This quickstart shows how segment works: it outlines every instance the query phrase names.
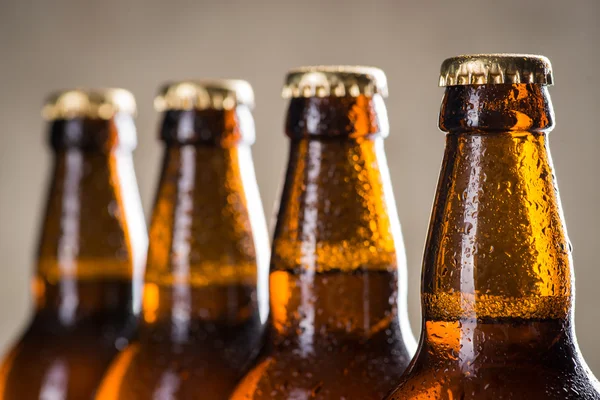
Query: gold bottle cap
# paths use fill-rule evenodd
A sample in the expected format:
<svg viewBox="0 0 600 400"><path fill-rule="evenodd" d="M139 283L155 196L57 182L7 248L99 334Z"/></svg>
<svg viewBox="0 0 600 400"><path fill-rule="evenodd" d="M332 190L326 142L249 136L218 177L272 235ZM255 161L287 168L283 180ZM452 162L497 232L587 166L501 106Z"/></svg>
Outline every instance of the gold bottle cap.
<svg viewBox="0 0 600 400"><path fill-rule="evenodd" d="M216 79L212 80L189 80L170 83L163 86L154 101L155 109L160 112L168 110L187 110L196 109L200 110L207 109L228 110L233 109L238 105L245 105L251 108L254 108L254 95L252 87L247 81L230 79Z"/></svg>
<svg viewBox="0 0 600 400"><path fill-rule="evenodd" d="M446 59L442 64L440 73L439 86L475 85L490 84L515 84L524 83L529 84L552 85L553 81L552 68L549 59L543 56L522 54L474 54L472 55L463 55Z"/></svg>
<svg viewBox="0 0 600 400"><path fill-rule="evenodd" d="M316 97L343 97L347 96L356 97L360 95L371 96L379 94L387 98L388 91L386 75L382 70L374 67L356 66L309 66L290 70L287 75L282 94L283 98Z"/></svg>
<svg viewBox="0 0 600 400"><path fill-rule="evenodd" d="M135 99L132 93L124 89L114 88L106 89L75 89L58 91L50 95L42 109L42 116L47 120L67 119L84 117L96 119L110 119L116 114L121 112L134 116L136 113L136 104Z"/></svg>

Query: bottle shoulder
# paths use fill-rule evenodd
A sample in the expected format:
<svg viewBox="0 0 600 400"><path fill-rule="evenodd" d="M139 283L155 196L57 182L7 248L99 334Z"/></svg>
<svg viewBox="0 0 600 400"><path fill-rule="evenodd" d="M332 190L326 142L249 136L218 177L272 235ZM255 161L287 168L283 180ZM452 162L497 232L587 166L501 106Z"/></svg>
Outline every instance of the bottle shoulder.
<svg viewBox="0 0 600 400"><path fill-rule="evenodd" d="M98 386L106 369L117 352L114 342L98 335L45 335L34 329L29 329L6 356L0 369L0 398L74 398L81 399L90 398Z"/></svg>
<svg viewBox="0 0 600 400"><path fill-rule="evenodd" d="M462 322L457 329L434 329L426 322L418 352L397 388L387 399L455 399L600 399L600 385L585 363L574 340L574 333L570 327L555 321L499 322L482 321L476 325Z"/></svg>
<svg viewBox="0 0 600 400"><path fill-rule="evenodd" d="M565 400L600 399L600 387L597 380L580 368L572 371L562 371L539 365L533 367L525 365L507 365L502 367L494 367L479 369L476 374L468 374L458 370L431 368L420 370L413 368L405 375L400 386L389 395L385 400L398 400L453 399L458 398L467 400L506 399L529 399Z"/></svg>
<svg viewBox="0 0 600 400"><path fill-rule="evenodd" d="M150 398L202 398L208 392L216 398L223 399L230 393L242 372L243 368L253 356L259 335L257 326L242 327L234 332L229 328L224 330L215 325L205 324L191 329L194 335L186 340L173 340L164 329L153 329L147 326L141 328L138 340L130 345L113 361L102 382L97 398L100 400ZM168 330L172 336L180 327L174 325Z"/></svg>
<svg viewBox="0 0 600 400"><path fill-rule="evenodd" d="M255 363L238 385L231 398L233 400L246 399L294 398L294 396L306 396L317 399L381 399L398 381L410 359L410 355L401 338L377 338L371 341L367 340L319 337L312 344L294 343L283 341L274 345L270 340L262 349Z"/></svg>

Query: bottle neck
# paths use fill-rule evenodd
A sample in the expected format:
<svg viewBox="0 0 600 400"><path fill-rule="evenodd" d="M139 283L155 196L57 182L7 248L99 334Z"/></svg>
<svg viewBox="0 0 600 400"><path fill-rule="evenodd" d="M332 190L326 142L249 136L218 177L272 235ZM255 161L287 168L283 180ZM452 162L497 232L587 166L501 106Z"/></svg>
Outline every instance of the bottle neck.
<svg viewBox="0 0 600 400"><path fill-rule="evenodd" d="M439 121L439 126L442 131L453 133L464 133L541 132L550 132L554 126L554 112L547 86L534 84L491 84L489 85L476 85L454 86L447 87L441 106Z"/></svg>
<svg viewBox="0 0 600 400"><path fill-rule="evenodd" d="M358 138L376 134L384 138L389 134L389 124L385 105L382 96L378 94L372 96L360 95L356 97L308 97L292 98L288 110L285 125L286 135L292 139L311 137L334 138Z"/></svg>
<svg viewBox="0 0 600 400"><path fill-rule="evenodd" d="M182 145L191 144L222 147L226 148L235 147L241 144L253 144L255 140L255 130L254 121L249 106L239 105L233 109L226 110L220 109L186 110L169 110L164 114L160 137L167 145Z"/></svg>
<svg viewBox="0 0 600 400"><path fill-rule="evenodd" d="M190 137L198 139L201 135L193 128L204 125L206 130L219 135L214 120L222 121L232 118L245 118L250 116L234 115L235 111L202 111L180 112L166 116L161 136L166 140L164 160L150 230L151 245L149 250L144 292L143 312L145 324L169 325L175 340L184 339L189 333L190 325L196 320L236 324L259 316L256 294L258 281L259 285L258 302L265 318L267 305L266 277L269 252L267 231L254 171L250 147L239 140L213 140L207 135L204 140L189 141ZM246 130L253 125L251 120L235 125L233 131L238 132L238 139L254 135Z"/></svg>
<svg viewBox="0 0 600 400"><path fill-rule="evenodd" d="M42 310L58 314L61 321L68 324L76 320L79 313L86 313L129 304L133 312L139 311L139 305L131 300L141 297L131 291L139 289L147 245L146 229L133 166L131 151L135 142L135 129L131 117L121 115L109 121L84 119L55 121L51 127L51 142L55 152L54 166L38 252L38 265L33 287L38 307Z"/></svg>
<svg viewBox="0 0 600 400"><path fill-rule="evenodd" d="M440 127L447 131L445 152L424 256L422 298L425 339L435 342L442 325L448 327L448 323L468 327L472 335L478 335L473 329L488 323L526 324L542 321L553 321L554 326L570 330L572 316L573 286L571 251L565 227L546 135L553 125L553 112L546 88L536 85L483 85L448 88L442 104ZM513 339L523 342L522 336L500 338L508 343Z"/></svg>
<svg viewBox="0 0 600 400"><path fill-rule="evenodd" d="M368 339L386 330L401 338L398 322L399 318L407 331L405 277L406 270L404 249L385 157L382 136L363 130L375 125L374 121L384 119L380 113L360 114L370 116L365 121L348 125L347 121L361 120L339 116L366 109L373 111L382 106L371 103L365 108L359 105L366 99L345 98L343 102L335 103L335 99L293 99L288 116L288 135L292 137L287 170L274 237L270 279L271 330L274 335L298 346L304 352L311 352L315 344L315 336ZM308 127L311 123L322 130L300 134L290 127L301 125ZM343 119L348 129L327 124L331 115ZM308 109L300 112L296 110L294 100L304 103ZM316 111L324 100L330 103L322 113ZM326 126L335 127L330 131L324 130ZM339 113L330 112L332 108L337 108ZM400 289L398 285L398 272L400 276Z"/></svg>

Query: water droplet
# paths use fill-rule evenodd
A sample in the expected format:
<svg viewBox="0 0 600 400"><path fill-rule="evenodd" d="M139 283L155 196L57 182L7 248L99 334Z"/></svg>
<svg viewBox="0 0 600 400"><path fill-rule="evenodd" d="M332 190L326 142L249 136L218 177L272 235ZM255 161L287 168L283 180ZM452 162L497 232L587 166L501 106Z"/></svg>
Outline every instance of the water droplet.
<svg viewBox="0 0 600 400"><path fill-rule="evenodd" d="M471 231L473 227L473 224L469 222L466 222L464 228L464 233L468 235Z"/></svg>

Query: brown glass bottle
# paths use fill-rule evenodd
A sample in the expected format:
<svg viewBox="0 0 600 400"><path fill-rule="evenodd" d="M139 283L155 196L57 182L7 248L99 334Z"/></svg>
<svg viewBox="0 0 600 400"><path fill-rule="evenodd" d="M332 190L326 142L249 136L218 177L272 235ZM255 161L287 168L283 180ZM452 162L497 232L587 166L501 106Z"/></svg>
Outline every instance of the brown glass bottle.
<svg viewBox="0 0 600 400"><path fill-rule="evenodd" d="M257 296L257 281L263 276L262 290L265 294L269 252L268 236L254 172L250 146L254 140L254 125L250 108L254 104L251 86L243 81L223 80L219 81L181 82L167 85L156 100L157 109L165 111L160 137L166 144L162 171L150 229L150 244L145 280L139 340L124 351L113 364L104 381L97 399L226 399L258 348L262 331L259 304L266 320L267 296Z"/></svg>
<svg viewBox="0 0 600 400"><path fill-rule="evenodd" d="M136 326L136 313L139 309L141 279L133 283L132 277L141 278L147 243L147 234L132 163L131 152L135 146L136 136L133 120L135 101L129 92L114 89L98 91L75 90L58 93L51 98L44 108L45 114L50 120L50 141L54 154L54 165L39 245L37 269L32 285L36 304L35 314L25 333L7 355L0 369L0 399L92 399L107 367L120 349L125 347Z"/></svg>
<svg viewBox="0 0 600 400"><path fill-rule="evenodd" d="M374 68L346 67L311 67L290 72L283 95L291 97L286 123L286 134L291 140L287 170L274 237L270 273L270 316L267 341L258 359L234 392L231 399L379 399L393 387L408 363L414 341L406 318L405 291L405 255L383 148L383 139L389 131L383 96L387 90L384 72Z"/></svg>
<svg viewBox="0 0 600 400"><path fill-rule="evenodd" d="M600 399L599 385L580 355L575 336L573 319L574 285L570 244L567 237L546 136L554 125L554 115L547 87L552 81L550 62L545 57L510 55L474 55L451 58L443 64L441 84L447 86L440 113L439 127L446 132L446 147L424 256L422 290L423 325L419 349L400 385L388 399Z"/></svg>

